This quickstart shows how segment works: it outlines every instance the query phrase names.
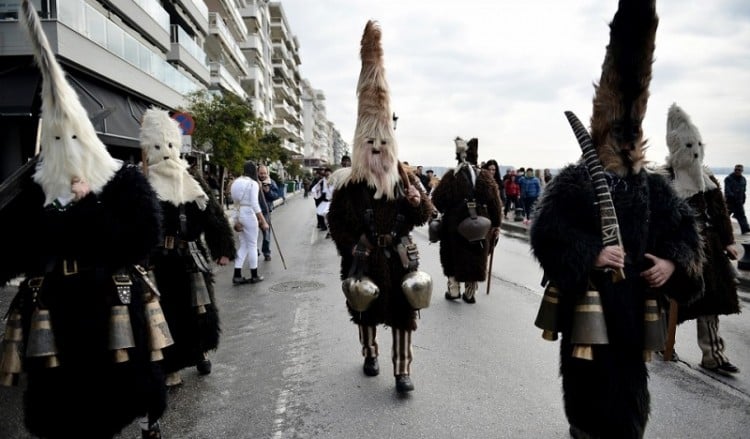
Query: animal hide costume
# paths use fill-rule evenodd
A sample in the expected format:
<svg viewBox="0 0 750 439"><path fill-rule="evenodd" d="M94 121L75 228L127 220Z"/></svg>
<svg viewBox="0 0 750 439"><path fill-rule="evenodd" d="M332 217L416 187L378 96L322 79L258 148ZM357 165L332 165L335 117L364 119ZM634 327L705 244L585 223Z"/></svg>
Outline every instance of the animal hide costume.
<svg viewBox="0 0 750 439"><path fill-rule="evenodd" d="M703 164L705 147L700 133L688 116L678 105L674 104L669 108L666 139L670 154L666 159L666 173L676 191L694 209L704 243L705 261L702 270L705 292L699 300L688 304L681 304L678 313L678 323L704 315L731 314L740 312L739 300L733 272L725 249L735 242L733 231L726 205L719 183L708 168Z"/></svg>
<svg viewBox="0 0 750 439"><path fill-rule="evenodd" d="M164 239L152 253L150 262L161 297L161 305L175 343L164 349L164 372L172 373L186 367L198 365L200 373L210 373L210 364L203 354L219 347L220 323L213 285L214 281L210 260L217 260L223 256L233 259L236 252L231 229L222 208L209 189L188 172L189 164L179 157L181 134L178 123L170 117L166 111L150 109L144 114L140 139L146 162L148 178L158 195L163 212L163 227Z"/></svg>
<svg viewBox="0 0 750 439"><path fill-rule="evenodd" d="M355 251L360 255L364 274L372 279L379 289L379 295L364 312L355 311L347 301L352 320L359 326L365 360L365 373L372 376L378 373L377 366L372 366L377 357L377 345L375 341L375 326L384 323L392 327L394 340L393 360L398 392L414 390L409 377L411 358L411 331L416 329L416 312L407 300L401 284L405 276L411 269L404 266L395 247L405 239L410 240L409 234L414 227L425 223L434 209L424 191L420 190L416 176L408 175L397 159L398 152L391 122L391 114L387 84L385 80L380 42L381 30L372 20L366 26L361 43L362 68L358 85L359 107L353 147L352 167L339 169L333 179L336 184L328 215L329 231L341 256L341 279L350 277Z"/></svg>
<svg viewBox="0 0 750 439"><path fill-rule="evenodd" d="M7 251L0 254L0 285L21 274L25 276L10 307L10 318L3 344L3 366L12 368L0 370L4 380L23 369L27 375L24 403L25 426L33 435L48 438L91 437L104 438L113 437L137 417L148 414L153 424L166 408L166 391L160 366L151 360L151 329L146 313L144 284L138 280L134 264L142 263L160 239L160 209L155 193L137 167L120 163L109 155L51 51L33 6L24 0L21 21L29 31L43 79L42 100L41 160L32 179L25 181L22 192L0 215L0 226L5 233L3 241ZM71 187L89 184L91 190L73 194Z"/></svg>
<svg viewBox="0 0 750 439"><path fill-rule="evenodd" d="M500 226L502 215L502 205L499 194L499 189L492 175L476 167L476 152L466 157L466 163L459 157L459 167L446 171L438 185L431 193L431 199L436 209L442 213L442 225L440 235L440 259L444 275L459 282L474 282L486 280L488 256L492 239L470 242L457 232L458 224L469 216L467 201L476 200L477 213L490 219L492 228Z"/></svg>
<svg viewBox="0 0 750 439"><path fill-rule="evenodd" d="M591 136L611 193L625 255L624 280L614 282L610 271L595 268L595 263L603 248L598 199L586 166L580 163L565 167L546 188L537 208L530 231L530 245L548 280L561 291L557 311L562 339L560 347L562 384L565 410L573 437L619 438L642 438L648 420L650 401L644 357L645 300L653 295L668 293L681 302L690 302L700 280L700 240L691 209L680 199L662 176L642 170L644 143L641 126L647 103L657 19L654 0L621 0L616 14L610 25L610 39L599 84L596 88L591 125ZM592 360L573 357L574 346L571 340L576 304L589 290L599 291L609 344L592 345ZM676 270L661 288L650 288L642 274L653 265L647 254L672 261Z"/></svg>

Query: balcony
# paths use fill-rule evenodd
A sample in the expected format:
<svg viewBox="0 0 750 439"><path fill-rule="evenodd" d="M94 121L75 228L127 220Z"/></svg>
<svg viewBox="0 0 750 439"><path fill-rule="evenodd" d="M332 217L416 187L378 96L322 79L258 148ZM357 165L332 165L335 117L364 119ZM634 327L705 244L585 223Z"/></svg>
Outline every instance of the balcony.
<svg viewBox="0 0 750 439"><path fill-rule="evenodd" d="M240 13L240 9L236 6L235 7L236 0L219 0L223 8L226 12L225 16L228 21L228 23L235 31L235 35L243 37L248 34L248 30Z"/></svg>
<svg viewBox="0 0 750 439"><path fill-rule="evenodd" d="M182 6L182 9L193 19L197 26L203 34L208 33L208 22L209 10L203 0L174 0L178 5Z"/></svg>
<svg viewBox="0 0 750 439"><path fill-rule="evenodd" d="M169 34L170 30L170 19L168 14L156 0L111 0L111 4L116 14L141 34L145 38L165 51L169 50L170 46ZM84 19L82 15L75 17L67 12L75 10L80 10L82 1L68 1L58 0L58 15L65 15L73 19L80 20Z"/></svg>
<svg viewBox="0 0 750 439"><path fill-rule="evenodd" d="M200 79L203 84L208 85L210 74L208 66L206 53L202 49L187 32L178 25L172 25L171 40L171 49L167 55L167 60L178 64Z"/></svg>
<svg viewBox="0 0 750 439"><path fill-rule="evenodd" d="M224 66L217 62L209 62L210 74L210 84L213 86L217 86L224 90L231 92L243 99L247 99L247 94L239 83L229 72Z"/></svg>
<svg viewBox="0 0 750 439"><path fill-rule="evenodd" d="M219 40L242 72L243 75L248 75L249 65L241 48L227 27L223 19L219 14L213 12L209 14L209 32ZM208 40L207 44L211 42Z"/></svg>

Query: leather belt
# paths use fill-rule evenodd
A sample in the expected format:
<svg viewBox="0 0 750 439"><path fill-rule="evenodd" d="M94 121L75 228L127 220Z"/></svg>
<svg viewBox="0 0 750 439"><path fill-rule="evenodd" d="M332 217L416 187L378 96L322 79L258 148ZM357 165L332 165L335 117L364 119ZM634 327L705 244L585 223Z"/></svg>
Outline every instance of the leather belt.
<svg viewBox="0 0 750 439"><path fill-rule="evenodd" d="M176 236L165 236L163 247L166 249L174 249L176 248L183 249L188 247L188 241L183 240L175 237Z"/></svg>

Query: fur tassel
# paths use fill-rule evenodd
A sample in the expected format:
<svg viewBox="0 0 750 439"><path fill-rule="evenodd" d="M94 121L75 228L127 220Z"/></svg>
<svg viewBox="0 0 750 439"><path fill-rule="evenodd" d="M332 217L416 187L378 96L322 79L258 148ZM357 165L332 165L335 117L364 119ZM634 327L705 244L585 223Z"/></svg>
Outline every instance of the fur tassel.
<svg viewBox="0 0 750 439"><path fill-rule="evenodd" d="M618 10L610 25L610 40L602 67L602 72L593 102L593 112L591 120L591 131L592 139L604 168L623 177L630 172L638 173L645 164L645 154L646 142L643 137L642 122L645 116L649 94L649 86L652 75L652 65L658 19L655 8L655 0L620 0Z"/></svg>

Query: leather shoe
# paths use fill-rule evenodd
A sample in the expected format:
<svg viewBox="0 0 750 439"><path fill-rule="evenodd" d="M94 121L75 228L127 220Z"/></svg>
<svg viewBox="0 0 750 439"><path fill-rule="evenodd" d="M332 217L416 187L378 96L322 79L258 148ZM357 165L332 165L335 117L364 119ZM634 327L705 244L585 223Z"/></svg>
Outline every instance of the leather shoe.
<svg viewBox="0 0 750 439"><path fill-rule="evenodd" d="M396 388L397 392L402 393L410 392L414 390L414 386L411 380L409 375L395 375L396 384Z"/></svg>
<svg viewBox="0 0 750 439"><path fill-rule="evenodd" d="M366 357L364 361L363 370L366 376L377 376L379 373L379 366L378 362L377 357Z"/></svg>
<svg viewBox="0 0 750 439"><path fill-rule="evenodd" d="M265 261L271 261L272 257L271 259L271 255L265 255L264 258Z"/></svg>
<svg viewBox="0 0 750 439"><path fill-rule="evenodd" d="M713 372L718 373L725 376L730 376L733 374L739 373L739 368L729 362L728 362L712 367L707 366L702 363L699 365L703 368Z"/></svg>
<svg viewBox="0 0 750 439"><path fill-rule="evenodd" d="M205 358L204 358L197 363L196 368L200 375L207 375L211 373L212 365L211 361L209 359Z"/></svg>
<svg viewBox="0 0 750 439"><path fill-rule="evenodd" d="M466 303L473 304L477 301L476 300L474 296L469 297L464 293L463 295L462 293L462 298Z"/></svg>
<svg viewBox="0 0 750 439"><path fill-rule="evenodd" d="M264 280L264 277L262 276L258 276L254 277L253 276L250 280L249 278L249 282L253 284L258 283Z"/></svg>
<svg viewBox="0 0 750 439"><path fill-rule="evenodd" d="M460 299L460 294L456 296L451 295L449 291L446 291L445 294L445 298L448 300L457 300L459 297Z"/></svg>
<svg viewBox="0 0 750 439"><path fill-rule="evenodd" d="M232 282L235 286L236 285L246 284L251 282L251 279L246 278L242 277L234 277L232 278Z"/></svg>

